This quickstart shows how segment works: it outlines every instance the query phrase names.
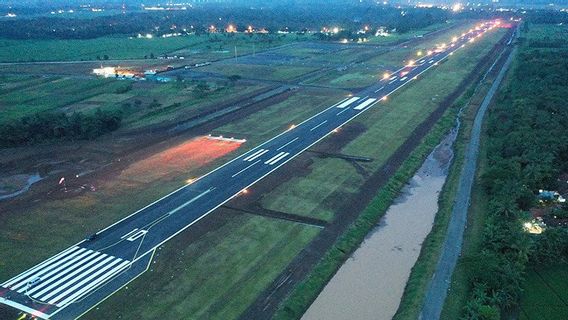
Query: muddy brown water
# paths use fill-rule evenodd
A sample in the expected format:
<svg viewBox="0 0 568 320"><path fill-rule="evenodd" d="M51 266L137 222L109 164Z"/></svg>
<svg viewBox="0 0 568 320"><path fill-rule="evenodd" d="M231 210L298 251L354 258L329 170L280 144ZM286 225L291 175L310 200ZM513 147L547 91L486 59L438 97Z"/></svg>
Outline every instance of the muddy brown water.
<svg viewBox="0 0 568 320"><path fill-rule="evenodd" d="M338 271L303 316L301 320L365 320L370 319L374 320L391 319L397 311L407 280L420 252L422 243L431 230L438 207L438 198L447 177L447 170L453 156L452 146L458 131L454 129L431 153L417 172L404 188L402 193L390 207L375 229L371 232L360 246Z"/></svg>

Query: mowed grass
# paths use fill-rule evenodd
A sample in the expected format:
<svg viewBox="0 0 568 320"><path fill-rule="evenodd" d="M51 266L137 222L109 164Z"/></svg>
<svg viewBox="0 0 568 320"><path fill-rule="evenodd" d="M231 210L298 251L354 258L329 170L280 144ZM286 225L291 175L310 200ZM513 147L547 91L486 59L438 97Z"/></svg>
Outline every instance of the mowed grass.
<svg viewBox="0 0 568 320"><path fill-rule="evenodd" d="M184 234L192 233L191 228L169 242L160 250L151 272L129 285L129 289L121 292L101 305L92 317L98 319L151 319L166 317L187 319L193 313L197 319L233 319L271 282L320 229L294 223L243 215L224 217L227 221L221 228L212 230L196 242L189 243L183 240ZM96 182L97 191L84 193L75 197L63 199L48 199L17 212L5 213L0 234L0 279L7 279L81 240L87 235L99 230L183 185L187 179L200 176L256 145L260 140L277 134L288 125L287 113L296 115L294 120L300 122L340 99L340 94L334 95L329 92L321 92L319 98L315 92L299 93L293 100L269 107L265 114L253 113L241 123L240 129L243 134L254 135L264 116L271 121L263 133L248 141L235 151L202 166L175 170L160 168L152 168L153 174L162 173L160 177L148 180L148 173L141 172L140 176L125 177L118 175Z"/></svg>
<svg viewBox="0 0 568 320"><path fill-rule="evenodd" d="M412 31L405 33L397 33L397 32L389 34L389 36L373 36L368 38L370 44L377 44L386 45L409 40L421 37L428 33L446 28L453 26L456 22L448 22L446 23L442 23L434 24L419 30Z"/></svg>
<svg viewBox="0 0 568 320"><path fill-rule="evenodd" d="M302 39L294 36L259 35L249 36L242 34L209 34L199 36L193 35L165 38L157 37L150 39L140 38L130 38L126 36L108 37L84 40L14 40L0 39L0 62L64 61L95 60L99 57L103 59L106 54L110 59L142 59L152 54L156 57L163 54L190 55L195 52L200 52L199 58L203 60L219 58L218 51L228 51L227 56L231 57L231 51L236 46L241 54L247 53L253 50L251 46L255 45L256 50L277 46Z"/></svg>
<svg viewBox="0 0 568 320"><path fill-rule="evenodd" d="M140 86L128 94L133 97L127 101L132 105L136 99L150 102L155 100L161 105L156 108L143 108L136 113L131 115L125 122L124 128L128 129L144 127L183 118L187 118L198 115L201 112L215 110L217 106L240 97L245 97L257 90L263 89L261 85L238 84L234 86L215 86L211 83L211 89L205 96L198 96L194 94L193 89L195 85L189 85L185 88L180 88L176 83L170 83L166 84L158 84L149 88Z"/></svg>
<svg viewBox="0 0 568 320"><path fill-rule="evenodd" d="M568 25L548 24L529 24L529 32L524 34L530 41L546 39L548 41L550 40L559 42L565 47L568 41L566 33L568 32ZM531 46L535 45L535 43L530 43Z"/></svg>
<svg viewBox="0 0 568 320"><path fill-rule="evenodd" d="M473 69L480 58L489 51L505 31L500 30L491 34L482 41L457 52L447 62L443 63L434 70L423 75L424 79L415 82L398 93L386 102L382 102L355 120L365 127L366 131L344 147L341 153L374 158L373 162L360 164L370 174L377 171L395 151L410 135L416 126L423 122L438 105L444 97L450 94ZM331 208L338 208L330 201L343 198L356 191L362 184L364 180L346 161L322 161L316 158L311 166L312 172L306 176L293 178L277 187L268 195L263 198L263 205L270 209L329 220L339 213Z"/></svg>
<svg viewBox="0 0 568 320"><path fill-rule="evenodd" d="M568 319L568 265L563 264L537 268L528 271L526 280L524 286L524 291L521 300L521 309L520 320L563 320Z"/></svg>
<svg viewBox="0 0 568 320"><path fill-rule="evenodd" d="M159 251L151 270L129 286L127 290L122 290L98 309L86 315L85 319L162 319L236 319L256 297L286 266L291 259L319 232L318 228L277 220L247 215L225 217L226 223L220 228L207 234L192 244L187 245L180 239L175 239L166 245ZM147 298L151 292L151 299ZM136 301L145 303L132 303Z"/></svg>
<svg viewBox="0 0 568 320"><path fill-rule="evenodd" d="M160 83L124 81L113 79L95 79L67 77L2 76L0 80L0 110L2 114L1 123L10 121L45 111L60 111L70 114L74 112L92 112L98 108L105 109L122 110L124 115L122 128L127 130L176 120L193 116L239 97L246 97L264 86L240 82L233 85L229 85L223 82L209 82L210 89L204 96L196 95L193 91L196 83L185 83L181 85L177 83ZM158 105L151 108L154 99Z"/></svg>
<svg viewBox="0 0 568 320"><path fill-rule="evenodd" d="M459 36L473 27L477 23L473 22L465 22L467 23L457 24L452 28L442 32L417 45L405 47L385 53L367 61L370 64L375 64L389 68L397 68L404 65L409 60L418 58L417 53L418 50L426 50L434 48L438 44L450 42L453 36Z"/></svg>
<svg viewBox="0 0 568 320"><path fill-rule="evenodd" d="M261 143L286 130L293 124L297 124L342 99L346 94L336 91L331 92L327 91L304 90L300 90L285 100L260 110L241 120L232 122L214 130L214 134L229 135L247 139L247 144L256 145Z"/></svg>
<svg viewBox="0 0 568 320"><path fill-rule="evenodd" d="M313 71L317 70L317 68L309 67L285 65L276 65L272 66L264 65L240 64L238 62L228 61L222 64L215 64L205 67L199 69L199 71L219 73L225 76L238 75L244 78L270 80L279 80L284 81L291 80Z"/></svg>
<svg viewBox="0 0 568 320"><path fill-rule="evenodd" d="M113 93L124 89L130 85L127 82L108 79L88 79L54 78L45 79L39 78L24 78L20 81L13 82L9 78L7 82L1 81L8 84L5 90L0 89L0 111L2 114L1 122L9 121L44 111L55 110L80 101L86 100L98 95L106 93Z"/></svg>
<svg viewBox="0 0 568 320"><path fill-rule="evenodd" d="M334 70L327 72L321 76L314 79L310 79L307 83L321 85L334 88L346 88L350 89L366 87L375 83L379 78L376 76L381 73L374 68L369 69L358 67L350 67L344 71Z"/></svg>

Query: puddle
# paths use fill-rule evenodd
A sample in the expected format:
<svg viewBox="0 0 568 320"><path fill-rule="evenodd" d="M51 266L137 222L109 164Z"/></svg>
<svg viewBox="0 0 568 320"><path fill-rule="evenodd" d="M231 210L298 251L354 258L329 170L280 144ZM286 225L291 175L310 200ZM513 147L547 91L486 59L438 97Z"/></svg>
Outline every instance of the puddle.
<svg viewBox="0 0 568 320"><path fill-rule="evenodd" d="M3 200L9 199L15 197L28 191L31 186L35 183L43 179L41 177L38 173L35 174L29 175L26 182L25 183L22 188L15 192L3 195L0 195L0 201Z"/></svg>
<svg viewBox="0 0 568 320"><path fill-rule="evenodd" d="M437 211L439 194L446 179L449 165L453 156L452 146L457 134L457 126L444 139L428 157L414 176L404 188L401 194L390 207L375 229L371 232L360 246L338 271L303 316L302 320L365 320L369 319L376 320L391 319L398 308L407 280L420 252L422 243L430 231Z"/></svg>

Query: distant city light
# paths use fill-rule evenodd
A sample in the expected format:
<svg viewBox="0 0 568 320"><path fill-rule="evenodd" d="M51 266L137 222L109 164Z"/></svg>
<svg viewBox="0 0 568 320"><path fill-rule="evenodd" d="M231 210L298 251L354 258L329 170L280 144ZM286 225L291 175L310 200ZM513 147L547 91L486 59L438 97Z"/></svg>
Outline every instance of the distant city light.
<svg viewBox="0 0 568 320"><path fill-rule="evenodd" d="M462 4L461 3L457 3L452 6L452 11L454 12L458 12L462 10L463 8Z"/></svg>

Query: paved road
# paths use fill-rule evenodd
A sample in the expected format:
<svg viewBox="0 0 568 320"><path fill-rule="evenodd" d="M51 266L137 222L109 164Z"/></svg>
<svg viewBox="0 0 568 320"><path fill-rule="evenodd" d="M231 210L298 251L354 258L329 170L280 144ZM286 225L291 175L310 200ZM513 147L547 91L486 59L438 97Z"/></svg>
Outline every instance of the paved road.
<svg viewBox="0 0 568 320"><path fill-rule="evenodd" d="M434 49L430 54L409 65L398 70L376 84L351 97L347 97L319 113L216 169L194 182L171 193L97 233L97 237L89 241L83 241L11 279L2 283L0 289L0 302L45 319L73 319L83 314L145 271L156 248L210 213L313 145L370 108L383 104L388 96L443 60L494 26L488 23L476 30L457 38L446 46Z"/></svg>
<svg viewBox="0 0 568 320"><path fill-rule="evenodd" d="M441 314L453 272L461 251L463 240L463 235L467 221L467 215L470 202L471 191L475 175L482 123L485 114L491 101L501 82L512 60L514 51L511 51L506 61L502 67L497 77L483 101L475 117L470 139L464 161L464 165L461 172L459 182L457 194L452 211L447 233L444 241L442 254L438 262L435 273L430 282L419 318L425 320L432 320L439 319Z"/></svg>

